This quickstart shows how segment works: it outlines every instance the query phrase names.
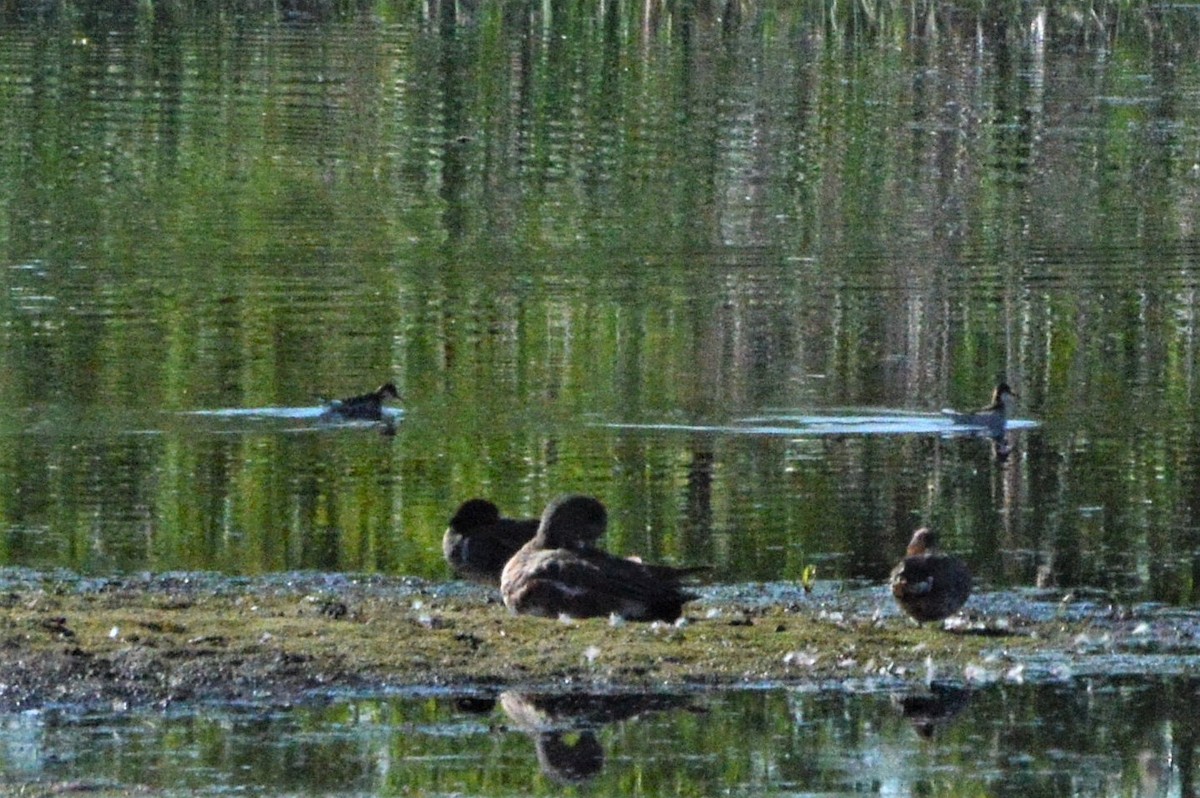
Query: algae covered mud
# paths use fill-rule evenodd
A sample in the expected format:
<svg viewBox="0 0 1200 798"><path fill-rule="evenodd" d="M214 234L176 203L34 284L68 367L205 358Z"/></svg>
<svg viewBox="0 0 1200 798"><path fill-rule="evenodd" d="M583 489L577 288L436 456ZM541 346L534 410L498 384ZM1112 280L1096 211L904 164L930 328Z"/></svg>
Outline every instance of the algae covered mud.
<svg viewBox="0 0 1200 798"><path fill-rule="evenodd" d="M1056 592L984 591L945 629L900 617L882 586L818 583L810 594L791 582L710 586L687 609L686 622L671 625L552 620L509 615L489 589L405 578L301 574L240 578L197 573L97 579L10 570L0 575L0 794L125 796L210 794L543 795L582 785L599 796L641 794L723 794L790 795L799 792L910 794L928 788L1004 794L1018 786L1045 794L1126 794L1132 782L1152 794L1193 794L1198 613L1157 605L1115 606L1100 597Z"/></svg>
<svg viewBox="0 0 1200 798"><path fill-rule="evenodd" d="M917 626L900 616L881 587L840 588L820 583L810 595L794 584L709 586L678 625L614 623L605 620L561 621L511 616L485 588L398 578L292 574L244 580L196 573L96 580L8 572L0 596L4 635L0 643L0 712L60 706L124 708L210 701L283 705L327 694L438 689L485 694L508 688L547 690L655 691L802 684L825 689L908 689L932 679L960 684L1058 682L1084 676L1185 674L1200 665L1200 613L1151 604L1122 607L1076 594L1007 591L978 594L968 605L971 615L951 620L948 628Z"/></svg>

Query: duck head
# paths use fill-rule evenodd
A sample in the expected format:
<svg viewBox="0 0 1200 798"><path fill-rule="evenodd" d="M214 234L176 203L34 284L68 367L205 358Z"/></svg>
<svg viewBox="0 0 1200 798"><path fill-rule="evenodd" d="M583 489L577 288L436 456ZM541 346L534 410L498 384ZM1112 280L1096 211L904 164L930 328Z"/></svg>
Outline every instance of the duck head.
<svg viewBox="0 0 1200 798"><path fill-rule="evenodd" d="M603 504L593 497L580 495L566 495L556 499L547 506L542 516L536 537L542 548L571 548L583 543L589 543L603 536L607 523L607 513Z"/></svg>
<svg viewBox="0 0 1200 798"><path fill-rule="evenodd" d="M392 382L387 382L379 387L375 393L377 397L381 400L388 398L399 400L400 398L396 385Z"/></svg>
<svg viewBox="0 0 1200 798"><path fill-rule="evenodd" d="M937 539L935 533L927 528L923 527L916 530L909 542L906 551L906 556L920 556L928 554L935 554L937 547Z"/></svg>
<svg viewBox="0 0 1200 798"><path fill-rule="evenodd" d="M462 503L458 508L449 522L450 526L460 531L472 529L497 523L501 517L499 509L493 502L480 498L474 498Z"/></svg>
<svg viewBox="0 0 1200 798"><path fill-rule="evenodd" d="M992 397L992 409L1003 409L1007 410L1013 403L1019 397L1006 382L1000 382L994 389Z"/></svg>

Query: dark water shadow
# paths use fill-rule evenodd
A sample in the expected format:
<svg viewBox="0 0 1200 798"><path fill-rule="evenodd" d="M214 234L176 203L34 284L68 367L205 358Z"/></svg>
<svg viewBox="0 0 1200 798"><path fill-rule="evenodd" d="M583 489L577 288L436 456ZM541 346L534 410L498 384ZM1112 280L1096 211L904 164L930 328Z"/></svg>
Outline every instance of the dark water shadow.
<svg viewBox="0 0 1200 798"><path fill-rule="evenodd" d="M926 690L892 695L892 704L902 716L909 721L917 735L924 739L932 739L946 729L969 705L972 695L970 690L960 686L935 682L929 685Z"/></svg>

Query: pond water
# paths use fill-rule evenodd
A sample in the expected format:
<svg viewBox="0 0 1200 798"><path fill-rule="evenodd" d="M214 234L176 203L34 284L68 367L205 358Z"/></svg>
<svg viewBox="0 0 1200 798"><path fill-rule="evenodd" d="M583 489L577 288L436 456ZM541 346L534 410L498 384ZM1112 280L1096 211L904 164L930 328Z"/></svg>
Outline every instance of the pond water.
<svg viewBox="0 0 1200 798"><path fill-rule="evenodd" d="M815 563L822 577L881 579L915 526L933 524L987 584L1089 586L1121 599L1194 604L1200 556L1196 362L1197 279L1195 213L1200 184L1196 15L1184 9L1099 34L1044 11L1020 20L952 12L864 21L764 6L734 21L703 5L661 18L618 5L589 10L484 5L470 12L401 2L368 10L297 9L230 16L162 9L123 16L92 8L14 8L0 35L0 212L0 525L0 564L104 573L198 569L251 574L304 568L446 577L437 542L457 503L484 494L512 515L537 515L551 496L572 490L597 494L611 508L610 548L682 563L720 563L718 581L792 579ZM999 377L1021 394L1011 454L941 424L939 408L981 406ZM323 398L363 392L390 378L401 386L396 433L310 423Z"/></svg>
<svg viewBox="0 0 1200 798"><path fill-rule="evenodd" d="M937 684L923 691L857 694L784 689L667 695L544 695L513 690L495 694L349 698L284 709L247 706L224 710L87 715L45 711L7 719L0 751L12 777L50 789L138 788L159 794L540 795L574 791L603 795L1078 795L1194 796L1198 726L1195 679L1136 680L1104 680L1037 685L1004 684L974 691Z"/></svg>
<svg viewBox="0 0 1200 798"><path fill-rule="evenodd" d="M978 12L944 6L860 14L868 4L673 4L380 3L180 4L0 3L0 565L98 575L183 570L257 574L304 569L446 578L440 535L458 502L483 494L511 515L534 516L559 492L591 492L609 505L609 549L678 564L713 564L714 583L795 580L812 564L821 579L882 581L915 527L933 525L987 587L1089 588L1116 601L1196 605L1200 580L1200 405L1196 373L1200 289L1200 15L1186 5L1091 17L1032 5ZM599 731L609 790L651 778L747 793L937 791L939 782L974 778L984 789L1137 793L1152 770L1170 794L1189 794L1193 771L1159 767L1179 741L1166 708L1133 724L1129 709L1177 687L1008 687L973 698L969 716L936 748L914 736L884 698L771 692L700 699L745 747L690 756L696 715L677 710ZM167 770L202 784L290 785L387 792L410 774L433 792L550 791L527 734L486 734L499 717L461 716L441 701L367 700L321 708L105 718L9 717L5 756L35 776L165 784ZM390 435L373 424L321 424L322 398L362 393L390 379L401 387ZM1005 446L947 423L941 407L979 407L1002 378L1020 394ZM453 755L466 740L486 761ZM1109 728L1120 748L1088 735Z"/></svg>

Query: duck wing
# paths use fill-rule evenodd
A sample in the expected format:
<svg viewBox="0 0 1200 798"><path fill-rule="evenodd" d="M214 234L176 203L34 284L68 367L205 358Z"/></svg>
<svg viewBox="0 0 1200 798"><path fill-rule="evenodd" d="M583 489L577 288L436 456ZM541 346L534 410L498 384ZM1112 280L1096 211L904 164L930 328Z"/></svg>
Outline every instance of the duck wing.
<svg viewBox="0 0 1200 798"><path fill-rule="evenodd" d="M965 563L959 558L940 554L905 557L892 571L890 583L893 595L904 611L918 621L940 620L954 613L965 603L971 592L971 575Z"/></svg>
<svg viewBox="0 0 1200 798"><path fill-rule="evenodd" d="M682 613L682 605L697 596L680 589L676 583L657 578L647 566L596 550L553 549L535 550L527 546L508 562L501 577L501 588L506 605L519 612L549 616L567 615L577 618L619 615L630 620L655 620L674 621Z"/></svg>
<svg viewBox="0 0 1200 798"><path fill-rule="evenodd" d="M597 549L589 549L605 555L610 561L609 569L611 573L634 582L648 578L656 582L668 582L675 585L686 579L711 571L711 566L706 565L681 567L643 563L639 557L619 558Z"/></svg>
<svg viewBox="0 0 1200 798"><path fill-rule="evenodd" d="M591 548L575 552L579 560L589 566L589 572L598 575L607 583L620 586L615 588L624 594L647 602L668 594L680 594L696 598L691 594L682 592L678 583L684 577L707 569L707 566L680 568L664 565L652 565L643 563L636 559L622 558L599 549Z"/></svg>

